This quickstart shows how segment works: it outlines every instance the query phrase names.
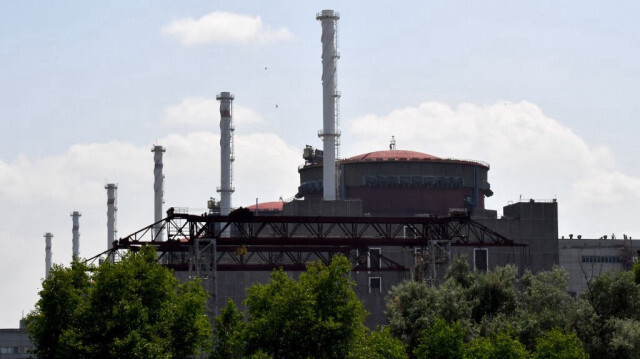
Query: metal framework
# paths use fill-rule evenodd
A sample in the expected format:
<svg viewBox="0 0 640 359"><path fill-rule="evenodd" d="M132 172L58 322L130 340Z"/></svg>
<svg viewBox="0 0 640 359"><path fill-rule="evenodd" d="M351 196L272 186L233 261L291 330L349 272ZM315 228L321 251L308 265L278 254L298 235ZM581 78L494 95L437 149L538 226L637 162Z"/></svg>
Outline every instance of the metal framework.
<svg viewBox="0 0 640 359"><path fill-rule="evenodd" d="M123 250L137 251L143 245L153 245L157 249L161 262L167 266L197 276L215 275L215 271L256 271L280 268L287 270L304 270L308 262L320 260L327 265L334 254L342 253L354 264L354 271L367 270L368 247L397 246L407 247L460 246L522 246L464 215L447 217L316 217L254 216L249 212L234 212L227 216L175 213L170 208L167 218L152 224L114 242L113 249L93 258L106 254L116 259ZM376 271L410 271L407 267L379 253L375 253L380 264ZM167 232L167 241L156 241L152 234L159 226Z"/></svg>

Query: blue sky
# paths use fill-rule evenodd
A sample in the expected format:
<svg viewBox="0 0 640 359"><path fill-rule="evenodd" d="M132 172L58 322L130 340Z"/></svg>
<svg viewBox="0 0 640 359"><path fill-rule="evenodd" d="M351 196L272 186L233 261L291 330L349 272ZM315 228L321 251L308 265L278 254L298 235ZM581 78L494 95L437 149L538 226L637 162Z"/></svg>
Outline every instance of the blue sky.
<svg viewBox="0 0 640 359"><path fill-rule="evenodd" d="M219 184L219 133L216 94L223 91L233 92L236 127L235 206L293 196L297 186L297 170L304 145L322 146L316 135L321 126L321 65L320 26L314 15L326 7L340 12L339 31L342 151L344 157L386 148L393 133L400 148L441 156L481 160L491 163L490 180L495 195L486 202L494 210L522 198L559 199L561 235L578 232L589 238L614 233L640 237L640 226L634 219L640 194L638 95L640 91L640 26L635 18L640 10L635 2L558 1L418 1L390 2L196 1L138 1L104 2L68 1L16 1L0 3L0 152L0 212L5 220L0 258L3 282L12 295L0 298L0 327L15 327L22 311L32 310L44 271L44 232L54 232L54 262L67 264L71 255L71 210L81 210L81 254L87 257L102 251L106 237L106 194L103 187L108 182L119 183L118 234L125 235L152 222L153 170L151 147L154 143L165 145L166 205L202 209Z"/></svg>

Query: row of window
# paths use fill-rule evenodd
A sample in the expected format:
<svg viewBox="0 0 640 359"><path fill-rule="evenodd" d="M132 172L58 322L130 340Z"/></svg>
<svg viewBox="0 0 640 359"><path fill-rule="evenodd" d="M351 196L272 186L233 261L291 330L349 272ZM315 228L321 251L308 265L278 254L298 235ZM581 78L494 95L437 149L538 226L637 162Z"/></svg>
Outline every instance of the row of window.
<svg viewBox="0 0 640 359"><path fill-rule="evenodd" d="M0 354L13 354L28 353L30 352L30 348L25 347L11 346L0 346Z"/></svg>
<svg viewBox="0 0 640 359"><path fill-rule="evenodd" d="M582 256L582 262L585 263L622 263L623 261L621 257L617 256Z"/></svg>
<svg viewBox="0 0 640 359"><path fill-rule="evenodd" d="M369 187L414 187L437 188L459 188L463 186L463 181L462 177L456 176L398 176L394 175L380 176L368 175L362 177L362 185Z"/></svg>

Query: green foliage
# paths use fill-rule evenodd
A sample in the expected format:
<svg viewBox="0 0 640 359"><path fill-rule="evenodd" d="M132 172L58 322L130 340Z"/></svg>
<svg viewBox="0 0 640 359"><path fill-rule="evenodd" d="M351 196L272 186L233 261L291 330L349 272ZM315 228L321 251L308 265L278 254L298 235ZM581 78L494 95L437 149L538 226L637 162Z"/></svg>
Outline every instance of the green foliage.
<svg viewBox="0 0 640 359"><path fill-rule="evenodd" d="M78 341L78 333L71 329L80 325L77 313L80 311L80 307L88 294L89 288L89 276L87 275L88 267L81 263L75 260L68 269L55 264L51 269L49 277L43 282L43 288L40 292L40 299L36 305L36 309L26 319L30 336L37 349L38 358L59 358L72 357L74 344Z"/></svg>
<svg viewBox="0 0 640 359"><path fill-rule="evenodd" d="M464 331L459 323L448 324L447 322L437 317L432 326L424 332L419 341L419 346L413 351L417 359L462 359L465 347L464 342L465 335Z"/></svg>
<svg viewBox="0 0 640 359"><path fill-rule="evenodd" d="M503 331L498 333L497 333L490 338L482 337L477 338L470 342L464 354L464 359L525 359L531 357L525 346L512 336L509 331Z"/></svg>
<svg viewBox="0 0 640 359"><path fill-rule="evenodd" d="M640 261L636 261L633 265L632 270L634 278L634 280L636 284L640 284Z"/></svg>
<svg viewBox="0 0 640 359"><path fill-rule="evenodd" d="M457 258L448 272L445 281L437 289L424 283L406 282L393 287L386 299L387 315L392 334L405 342L410 353L414 353L419 335L430 328L438 317L449 323L459 323L469 339L474 339L469 343L470 349L479 351L490 344L494 345L495 339L508 332L531 352L535 347L537 338L554 328L570 331L579 318L575 300L567 293L568 275L561 267L555 267L551 270L534 274L527 271L520 279L514 266L498 267L494 270L485 273L471 272L465 259ZM482 341L480 337L493 338L491 343Z"/></svg>
<svg viewBox="0 0 640 359"><path fill-rule="evenodd" d="M584 350L582 342L578 338L576 334L572 332L567 334L563 333L560 329L556 328L538 338L536 346L536 351L533 356L533 359L586 359L588 357Z"/></svg>
<svg viewBox="0 0 640 359"><path fill-rule="evenodd" d="M465 256L456 256L453 260L450 267L448 269L445 277L448 281L452 281L458 284L464 288L469 288L473 284L475 279L470 270L470 266Z"/></svg>
<svg viewBox="0 0 640 359"><path fill-rule="evenodd" d="M393 335L401 340L408 346L408 349L411 353L417 345L420 334L430 326L437 316L437 310L438 290L421 282L405 281L393 287L389 292L385 300L386 304L386 314L390 330Z"/></svg>
<svg viewBox="0 0 640 359"><path fill-rule="evenodd" d="M27 318L29 332L40 358L111 358L182 358L196 354L209 346L211 329L204 311L207 294L198 281L180 284L169 271L159 265L153 247L145 247L138 253L129 253L120 262L114 263L106 261L96 268L90 268L74 260L70 268L55 267L44 282L36 308Z"/></svg>
<svg viewBox="0 0 640 359"><path fill-rule="evenodd" d="M611 317L640 320L640 288L636 283L632 272L626 271L619 271L615 272L610 272L600 275L589 283L587 291L583 295L593 307L596 313L603 318L607 319Z"/></svg>
<svg viewBox="0 0 640 359"><path fill-rule="evenodd" d="M368 332L366 336L357 341L356 345L349 354L349 359L404 359L408 358L405 346L403 342L393 337L388 328L381 330L376 330Z"/></svg>
<svg viewBox="0 0 640 359"><path fill-rule="evenodd" d="M588 285L588 290L582 294L577 304L573 322L574 328L579 338L584 342L587 353L594 358L636 358L640 348L638 344L638 327L640 327L640 288L635 281L634 275L631 271L608 272L592 280Z"/></svg>
<svg viewBox="0 0 640 359"><path fill-rule="evenodd" d="M555 265L550 271L544 271L535 275L527 270L520 280L523 288L520 306L517 316L518 329L520 340L532 350L535 345L536 339L544 333L558 327L566 331L570 330L570 316L575 306L575 301L568 293L568 272Z"/></svg>
<svg viewBox="0 0 640 359"><path fill-rule="evenodd" d="M352 288L355 284L349 277L352 264L343 256L335 256L328 267L320 263L308 266L307 271L301 274L297 281L290 278L281 270L273 272L269 283L265 285L258 284L251 287L246 302L248 309L248 320L246 324L246 347L249 354L260 349L276 358L346 358L358 339L364 335L365 328L363 324L366 313Z"/></svg>
<svg viewBox="0 0 640 359"><path fill-rule="evenodd" d="M238 309L234 302L229 298L227 304L218 317L215 318L214 348L212 356L212 359L238 358L242 358L244 350L244 341L245 325L242 320L244 316Z"/></svg>
<svg viewBox="0 0 640 359"><path fill-rule="evenodd" d="M608 320L606 326L610 331L611 334L608 349L611 357L620 358L638 358L640 351L640 322L632 319L627 319L613 318Z"/></svg>
<svg viewBox="0 0 640 359"><path fill-rule="evenodd" d="M517 279L517 267L510 265L503 267L497 267L494 271L490 271L478 275L475 282L472 286L470 295L478 300L477 304L472 311L472 317L476 322L480 322L485 316L500 313L509 313L514 311L518 305L518 298L519 294L516 287Z"/></svg>
<svg viewBox="0 0 640 359"><path fill-rule="evenodd" d="M491 358L500 359L524 359L529 358L530 355L525 346L511 335L508 331L504 331L496 334L492 339L494 350Z"/></svg>
<svg viewBox="0 0 640 359"><path fill-rule="evenodd" d="M464 359L490 359L494 358L495 348L492 342L489 338L483 337L478 337L469 343L466 350L464 354Z"/></svg>

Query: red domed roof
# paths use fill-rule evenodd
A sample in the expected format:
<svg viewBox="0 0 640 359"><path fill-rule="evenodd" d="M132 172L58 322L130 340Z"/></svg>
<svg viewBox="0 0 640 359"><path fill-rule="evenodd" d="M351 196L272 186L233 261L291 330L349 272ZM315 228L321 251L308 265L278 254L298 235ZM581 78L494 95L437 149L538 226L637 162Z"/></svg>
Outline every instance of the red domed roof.
<svg viewBox="0 0 640 359"><path fill-rule="evenodd" d="M269 202L259 203L257 206L258 211L282 211L284 202L280 201L272 201L274 202ZM248 209L255 212L256 208L256 207L255 203L254 205L246 207Z"/></svg>
<svg viewBox="0 0 640 359"><path fill-rule="evenodd" d="M403 150L387 150L383 151L379 151L371 152L351 157L345 161L388 161L425 160L436 160L440 159L440 158L427 154L419 152Z"/></svg>

